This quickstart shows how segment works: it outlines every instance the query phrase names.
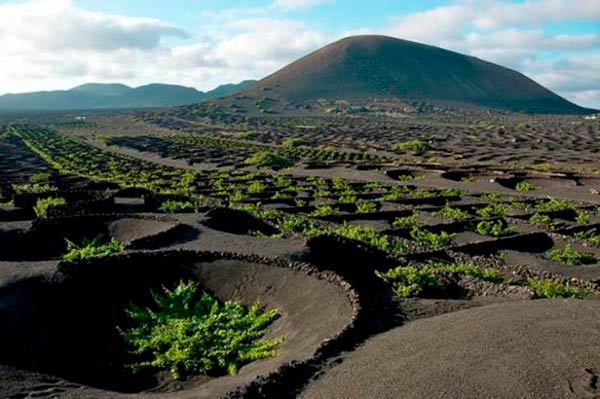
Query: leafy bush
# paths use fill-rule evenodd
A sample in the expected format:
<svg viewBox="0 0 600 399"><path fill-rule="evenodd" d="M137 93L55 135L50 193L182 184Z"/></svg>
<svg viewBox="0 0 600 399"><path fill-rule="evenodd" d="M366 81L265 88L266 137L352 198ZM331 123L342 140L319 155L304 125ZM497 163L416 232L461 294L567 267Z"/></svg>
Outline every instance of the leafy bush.
<svg viewBox="0 0 600 399"><path fill-rule="evenodd" d="M50 173L44 172L39 172L34 174L29 177L29 182L32 183L44 183L48 182L51 176Z"/></svg>
<svg viewBox="0 0 600 399"><path fill-rule="evenodd" d="M199 293L198 286L195 282L181 283L173 290L163 288L163 293L159 294L152 292L154 303L153 309L132 305L126 311L134 326L121 332L125 341L141 359L147 359L131 365L134 371L146 369L160 369L169 370L174 378L197 373L204 374L220 374L226 371L230 374L236 374L241 366L256 360L275 356L277 347L284 338L262 339L264 330L281 315L277 309L262 311L258 302L248 309L237 301L227 301L223 305L206 293Z"/></svg>
<svg viewBox="0 0 600 399"><path fill-rule="evenodd" d="M521 181L516 184L515 189L515 190L520 192L533 191L539 189L539 186L536 185L532 183L525 181Z"/></svg>
<svg viewBox="0 0 600 399"><path fill-rule="evenodd" d="M322 205L317 207L311 212L311 216L324 216L339 215L340 213L339 209L336 208L330 205Z"/></svg>
<svg viewBox="0 0 600 399"><path fill-rule="evenodd" d="M266 190L266 186L263 182L255 181L250 184L247 188L248 193L254 194L258 194L263 192Z"/></svg>
<svg viewBox="0 0 600 399"><path fill-rule="evenodd" d="M291 138L284 139L282 143L284 147L293 147L308 146L309 144L308 140L298 137L289 137Z"/></svg>
<svg viewBox="0 0 600 399"><path fill-rule="evenodd" d="M374 229L367 227L348 223L344 223L343 225L337 228L333 229L332 233L351 239L363 242L376 248L384 252L395 254L404 252L407 248L403 242L396 241L388 236L377 233Z"/></svg>
<svg viewBox="0 0 600 399"><path fill-rule="evenodd" d="M38 199L33 209L35 213L38 218L46 218L50 209L60 207L66 205L66 200L61 197L51 197L49 198Z"/></svg>
<svg viewBox="0 0 600 399"><path fill-rule="evenodd" d="M465 212L457 208L453 208L448 204L447 204L437 212L437 215L442 216L440 217L452 219L458 221L464 221L469 219L469 215Z"/></svg>
<svg viewBox="0 0 600 399"><path fill-rule="evenodd" d="M292 161L287 158L268 151L260 151L245 160L245 164L256 165L261 167L280 168L285 168L293 165Z"/></svg>
<svg viewBox="0 0 600 399"><path fill-rule="evenodd" d="M17 194L41 194L55 192L58 190L57 188L47 184L34 183L32 184L23 184L13 185L13 188Z"/></svg>
<svg viewBox="0 0 600 399"><path fill-rule="evenodd" d="M393 146L394 151L404 152L408 152L412 153L416 155L420 155L425 153L431 150L433 150L433 146L429 143L424 141L418 140L412 140L401 143L399 143Z"/></svg>
<svg viewBox="0 0 600 399"><path fill-rule="evenodd" d="M159 211L167 213L180 213L191 212L195 211L196 208L193 202L187 201L182 201L168 200L163 202L159 208Z"/></svg>
<svg viewBox="0 0 600 399"><path fill-rule="evenodd" d="M416 226L420 226L422 225L417 219L416 215L411 215L409 216L396 218L393 222L393 226L395 227L404 228L412 228Z"/></svg>
<svg viewBox="0 0 600 399"><path fill-rule="evenodd" d="M474 264L461 264L439 261L428 264L422 267L409 266L400 266L389 270L385 273L376 271L376 275L392 286L394 294L399 297L411 297L418 296L425 291L440 290L444 288L444 279L440 278L445 274L454 274L474 277L483 280L498 283L504 280L498 272L491 268L482 268Z"/></svg>
<svg viewBox="0 0 600 399"><path fill-rule="evenodd" d="M461 195L462 193L459 189L453 188L447 188L439 191L439 196L446 197L456 197Z"/></svg>
<svg viewBox="0 0 600 399"><path fill-rule="evenodd" d="M535 208L537 211L548 212L553 211L568 210L573 208L571 204L567 201L552 199L548 199L550 200L540 202L536 204Z"/></svg>
<svg viewBox="0 0 600 399"><path fill-rule="evenodd" d="M514 233L513 229L510 225L506 225L501 221L484 221L486 220L480 222L476 225L475 230L478 234L488 236L497 237L501 237L510 235Z"/></svg>
<svg viewBox="0 0 600 399"><path fill-rule="evenodd" d="M575 220L578 224L583 224L581 225L588 224L590 220L590 217L587 213L583 212L578 212L576 217Z"/></svg>
<svg viewBox="0 0 600 399"><path fill-rule="evenodd" d="M529 278L528 283L533 289L537 297L542 298L566 298L585 299L590 293L589 289L573 286L568 283L564 283L551 279L541 279Z"/></svg>
<svg viewBox="0 0 600 399"><path fill-rule="evenodd" d="M279 227L282 231L287 232L297 232L309 237L314 236L321 234L324 234L324 232L321 228L311 221L304 217L300 215L284 215L280 217L276 216L276 220Z"/></svg>
<svg viewBox="0 0 600 399"><path fill-rule="evenodd" d="M579 239L588 241L595 244L600 244L600 233L599 235L597 229L593 228L595 229L590 229L588 230L575 233L575 237Z"/></svg>
<svg viewBox="0 0 600 399"><path fill-rule="evenodd" d="M578 251L572 248L571 244L567 244L563 249L557 249L553 250L548 253L549 257L553 260L565 264L575 266L585 264L591 264L597 262L593 254Z"/></svg>
<svg viewBox="0 0 600 399"><path fill-rule="evenodd" d="M399 266L382 273L376 270L376 275L392 286L392 289L395 295L402 298L419 296L425 289L433 290L438 290L442 288L442 284L438 281L437 274L432 267L424 267L420 268L413 266Z"/></svg>
<svg viewBox="0 0 600 399"><path fill-rule="evenodd" d="M458 275L472 276L481 280L497 283L504 281L504 279L494 268L483 268L473 263L460 264L441 261L430 262L430 265L440 272L453 273L460 274Z"/></svg>
<svg viewBox="0 0 600 399"><path fill-rule="evenodd" d="M62 259L67 260L73 260L86 259L95 257L108 255L121 252L125 250L125 245L115 238L113 238L107 243L103 243L102 236L99 236L92 240L84 239L81 245L78 245L69 240L66 240L67 244L67 253L62 256Z"/></svg>
<svg viewBox="0 0 600 399"><path fill-rule="evenodd" d="M504 217L506 213L504 207L500 204L490 204L483 208L477 210L476 213L479 216L486 219L488 218L497 217Z"/></svg>
<svg viewBox="0 0 600 399"><path fill-rule="evenodd" d="M528 219L533 223L551 225L553 222L552 218L548 215L537 212L536 212Z"/></svg>
<svg viewBox="0 0 600 399"><path fill-rule="evenodd" d="M429 249L441 249L447 247L452 244L452 240L457 234L453 234L442 231L436 234L426 229L416 226L414 226L410 232L410 237L415 241L421 244Z"/></svg>
<svg viewBox="0 0 600 399"><path fill-rule="evenodd" d="M364 200L359 200L355 202L356 206L356 212L359 213L368 213L375 212L377 209L377 205L375 202Z"/></svg>

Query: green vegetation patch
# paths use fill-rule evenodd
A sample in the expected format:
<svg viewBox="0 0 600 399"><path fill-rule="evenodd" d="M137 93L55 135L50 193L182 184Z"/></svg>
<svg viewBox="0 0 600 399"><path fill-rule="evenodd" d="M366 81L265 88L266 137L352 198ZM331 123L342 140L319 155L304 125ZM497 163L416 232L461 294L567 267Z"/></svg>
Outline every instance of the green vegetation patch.
<svg viewBox="0 0 600 399"><path fill-rule="evenodd" d="M293 162L287 158L268 151L260 151L245 160L245 164L256 165L261 167L280 168L284 168L292 166Z"/></svg>
<svg viewBox="0 0 600 399"><path fill-rule="evenodd" d="M476 212L477 215L481 217L486 219L496 217L503 217L507 214L506 213L504 206L500 204L490 204L483 208L478 209Z"/></svg>
<svg viewBox="0 0 600 399"><path fill-rule="evenodd" d="M553 260L564 264L569 265L575 266L587 264L592 264L596 262L596 259L593 254L578 251L572 248L571 244L567 244L563 249L557 249L553 250L548 253L549 257Z"/></svg>
<svg viewBox="0 0 600 399"><path fill-rule="evenodd" d="M468 214L460 209L451 207L448 203L444 207L439 210L436 214L441 217L458 221L465 221L470 218Z"/></svg>
<svg viewBox="0 0 600 399"><path fill-rule="evenodd" d="M295 147L308 146L309 144L308 140L298 137L291 137L283 140L282 144L286 147Z"/></svg>
<svg viewBox="0 0 600 399"><path fill-rule="evenodd" d="M429 151L433 150L433 146L428 142L423 141L419 140L411 140L406 142L398 143L392 147L394 151L403 152L407 152L411 153L415 155L421 155Z"/></svg>
<svg viewBox="0 0 600 399"><path fill-rule="evenodd" d="M34 183L30 184L21 184L13 185L13 188L16 194L42 194L56 192L58 189L55 187L48 184Z"/></svg>
<svg viewBox="0 0 600 399"><path fill-rule="evenodd" d="M448 233L444 231L438 233L434 233L426 229L422 228L418 226L414 226L410 231L410 235L411 239L422 245L428 249L436 250L448 247L452 244L452 239L457 235L453 233Z"/></svg>
<svg viewBox="0 0 600 399"><path fill-rule="evenodd" d="M546 212L566 210L573 209L573 207L570 203L566 201L553 199L548 199L550 200L540 202L536 204L535 208L537 211Z"/></svg>
<svg viewBox="0 0 600 399"><path fill-rule="evenodd" d="M537 298L565 298L584 299L592 292L588 289L574 286L568 283L564 283L551 279L543 279L529 278L528 283L533 289Z"/></svg>
<svg viewBox="0 0 600 399"><path fill-rule="evenodd" d="M102 236L99 236L91 240L84 239L81 245L78 245L69 240L66 240L67 244L67 252L61 258L64 260L76 260L87 259L102 256L106 256L112 254L121 252L125 250L125 245L115 238L111 238L111 240L107 242L103 242Z"/></svg>
<svg viewBox="0 0 600 399"><path fill-rule="evenodd" d="M515 190L521 192L533 191L539 189L539 186L536 185L532 183L525 181L521 181L521 182L516 183Z"/></svg>
<svg viewBox="0 0 600 399"><path fill-rule="evenodd" d="M263 311L257 302L249 308L236 301L228 301L222 304L205 292L200 292L197 282L182 282L173 291L163 287L163 293L151 292L155 304L150 308L131 305L126 312L133 326L121 331L123 338L141 360L131 365L134 372L147 369L168 370L174 378L181 378L187 375L200 374L220 375L226 372L233 375L244 365L253 361L275 356L277 347L284 338L263 339L265 329L281 315L277 309Z"/></svg>
<svg viewBox="0 0 600 399"><path fill-rule="evenodd" d="M597 245L600 245L600 234L598 234L598 232L596 228L592 228L594 229L589 229L584 231L578 232L575 235L576 238L590 242Z"/></svg>
<svg viewBox="0 0 600 399"><path fill-rule="evenodd" d="M390 284L395 295L403 298L424 295L433 291L439 291L444 289L447 279L443 279L444 275L452 274L466 276L472 276L479 279L496 283L502 282L504 280L500 274L492 268L483 268L471 263L465 264L438 261L436 262L431 262L427 265L420 267L410 265L397 267L389 270L385 273L376 271L377 276L384 280L386 283Z"/></svg>
<svg viewBox="0 0 600 399"><path fill-rule="evenodd" d="M502 237L510 235L514 233L514 229L512 226L504 224L502 221L487 221L485 220L480 222L475 226L475 230L478 234L486 236L497 237Z"/></svg>
<svg viewBox="0 0 600 399"><path fill-rule="evenodd" d="M184 201L169 200L162 202L159 208L159 211L167 213L180 213L195 212L196 206L190 201Z"/></svg>
<svg viewBox="0 0 600 399"><path fill-rule="evenodd" d="M61 197L51 197L49 198L38 199L33 209L35 213L38 218L46 218L50 209L61 207L66 205L66 200Z"/></svg>

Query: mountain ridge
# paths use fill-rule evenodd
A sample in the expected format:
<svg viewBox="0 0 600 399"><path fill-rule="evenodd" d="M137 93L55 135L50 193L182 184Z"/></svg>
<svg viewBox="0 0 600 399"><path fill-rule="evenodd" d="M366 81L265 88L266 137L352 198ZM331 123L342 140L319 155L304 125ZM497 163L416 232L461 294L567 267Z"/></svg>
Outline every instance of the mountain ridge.
<svg viewBox="0 0 600 399"><path fill-rule="evenodd" d="M187 105L228 95L255 82L251 79L235 84L225 84L207 92L199 91L194 88L178 85L154 83L137 87L132 87L119 83L88 83L65 90L43 91L24 93L10 93L0 96L0 111L33 111L103 109L143 108Z"/></svg>

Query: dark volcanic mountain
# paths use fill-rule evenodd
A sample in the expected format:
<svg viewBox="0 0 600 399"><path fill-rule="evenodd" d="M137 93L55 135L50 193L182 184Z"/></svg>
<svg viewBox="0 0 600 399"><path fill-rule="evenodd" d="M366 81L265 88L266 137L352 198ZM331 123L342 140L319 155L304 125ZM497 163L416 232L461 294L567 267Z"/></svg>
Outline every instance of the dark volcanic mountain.
<svg viewBox="0 0 600 399"><path fill-rule="evenodd" d="M238 84L231 84L220 86L211 91L205 92L199 91L193 88L175 85L159 84L152 84L136 88L132 88L122 84L104 84L92 83L79 86L69 90L37 92L18 94L7 94L0 97L0 111L32 111L57 110L109 109L159 107L174 106L192 104L202 101L212 99L231 94L255 82L253 81L244 81Z"/></svg>
<svg viewBox="0 0 600 399"><path fill-rule="evenodd" d="M507 68L469 56L431 46L384 36L354 36L332 43L300 59L242 91L242 93L255 97L270 91L269 97L274 96L292 103L310 100L325 99L365 100L371 98L394 98L403 100L478 106L538 113L584 113L588 111L553 93L522 74Z"/></svg>

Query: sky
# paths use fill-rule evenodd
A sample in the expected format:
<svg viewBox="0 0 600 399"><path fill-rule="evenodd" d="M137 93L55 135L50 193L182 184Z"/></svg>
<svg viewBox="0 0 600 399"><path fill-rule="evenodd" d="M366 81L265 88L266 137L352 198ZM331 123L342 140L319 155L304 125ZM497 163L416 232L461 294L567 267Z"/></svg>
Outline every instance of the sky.
<svg viewBox="0 0 600 399"><path fill-rule="evenodd" d="M304 55L342 37L358 34L381 34L433 45L475 56L519 71L575 103L600 109L600 0L359 0L179 0L157 1L125 0L0 0L0 94L44 90L67 89L88 82L118 82L136 86L155 82L177 84L208 90L222 84L262 78Z"/></svg>

